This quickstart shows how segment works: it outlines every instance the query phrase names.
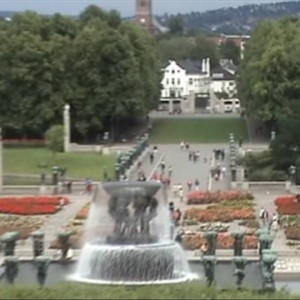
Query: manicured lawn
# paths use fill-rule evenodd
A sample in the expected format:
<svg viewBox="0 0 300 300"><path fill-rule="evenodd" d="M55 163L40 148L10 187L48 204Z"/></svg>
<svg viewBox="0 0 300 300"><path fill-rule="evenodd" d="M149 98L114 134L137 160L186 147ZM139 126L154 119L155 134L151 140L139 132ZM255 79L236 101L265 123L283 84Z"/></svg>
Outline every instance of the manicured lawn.
<svg viewBox="0 0 300 300"><path fill-rule="evenodd" d="M180 143L182 140L190 143L204 143L225 142L229 142L229 133L234 133L237 141L241 136L244 141L248 141L248 132L245 120L241 119L229 119L216 118L212 119L159 119L153 121L153 127L151 135L151 142L156 144L163 143Z"/></svg>
<svg viewBox="0 0 300 300"><path fill-rule="evenodd" d="M15 174L40 174L43 172L46 174L51 174L51 170L52 166L66 167L67 171L66 175L75 178L81 179L90 178L94 180L100 180L103 174L103 167L106 166L109 174L113 175L114 164L116 159L114 155L102 155L94 153L58 153L54 155L48 150L43 148L26 148L24 149L4 149L3 162L4 173ZM45 169L39 168L40 164L48 166Z"/></svg>
<svg viewBox="0 0 300 300"><path fill-rule="evenodd" d="M235 289L221 291L215 288L208 288L203 286L203 282L192 282L194 283L173 284L137 287L133 286L107 286L87 285L75 283L62 284L45 288L41 288L29 286L23 287L15 285L0 289L0 299L299 299L299 295L291 295L285 291L281 291L274 293L261 293L253 291L243 290L239 291ZM29 276L35 276L34 273Z"/></svg>

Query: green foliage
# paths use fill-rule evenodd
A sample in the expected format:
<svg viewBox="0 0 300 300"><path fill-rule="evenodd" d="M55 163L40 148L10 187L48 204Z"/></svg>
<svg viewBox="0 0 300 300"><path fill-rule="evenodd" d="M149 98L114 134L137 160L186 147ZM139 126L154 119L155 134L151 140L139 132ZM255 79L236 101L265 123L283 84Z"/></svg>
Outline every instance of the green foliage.
<svg viewBox="0 0 300 300"><path fill-rule="evenodd" d="M250 171L249 172L247 177L249 181L286 181L288 177L285 171L275 170L268 168L264 168L266 169L253 169Z"/></svg>
<svg viewBox="0 0 300 300"><path fill-rule="evenodd" d="M169 29L171 34L176 35L182 35L184 30L184 26L182 18L179 16L172 16L169 21Z"/></svg>
<svg viewBox="0 0 300 300"><path fill-rule="evenodd" d="M228 59L232 59L232 60L235 65L239 65L240 61L241 53L240 49L234 42L229 40L222 44L219 49L221 58Z"/></svg>
<svg viewBox="0 0 300 300"><path fill-rule="evenodd" d="M150 135L151 142L156 143L179 143L184 140L190 143L201 143L222 142L226 142L230 133L234 133L237 136L242 137L244 141L248 141L248 133L245 121L241 119L225 119L218 118L214 119L165 119L155 120L153 123L153 128ZM223 131L219 131L221 127ZM209 128L209 131L206 129Z"/></svg>
<svg viewBox="0 0 300 300"><path fill-rule="evenodd" d="M161 60L164 64L170 60L190 59L197 60L201 60L206 58L210 58L211 63L211 67L217 66L219 62L219 58L217 46L207 39L205 35L201 33L194 37L173 35L169 34L163 38L161 36L158 40L158 47L160 55Z"/></svg>
<svg viewBox="0 0 300 300"><path fill-rule="evenodd" d="M41 137L50 126L61 122L64 103L69 103L71 107L71 130L73 135L84 138L91 137L95 138L101 131L107 130L114 122L147 114L159 102L160 88L160 72L158 56L155 40L147 31L134 24L128 24L122 21L117 11L106 12L96 6L92 5L83 12L78 20L56 14L52 16L42 16L32 12L21 13L14 16L11 22L0 23L0 99L0 123L6 132L12 133L16 136L32 136Z"/></svg>
<svg viewBox="0 0 300 300"><path fill-rule="evenodd" d="M122 286L118 287L110 286L100 286L68 283L49 288L43 288L43 289L31 287L11 286L0 290L0 299L85 299L263 299L298 299L299 296L293 296L284 290L274 293L263 293L246 290L240 290L240 291L231 289L225 290L219 290L213 287L212 288L208 288L198 282L190 282L192 283L187 283L172 285L160 285L156 286L132 287Z"/></svg>
<svg viewBox="0 0 300 300"><path fill-rule="evenodd" d="M288 177L286 168L283 170L279 169L274 160L272 151L265 151L258 153L247 153L244 158L241 159L240 163L246 167L247 173L247 179L250 181L285 181Z"/></svg>
<svg viewBox="0 0 300 300"><path fill-rule="evenodd" d="M61 152L63 151L64 135L64 129L62 125L55 125L46 131L45 136L46 141L48 149L54 152Z"/></svg>
<svg viewBox="0 0 300 300"><path fill-rule="evenodd" d="M260 118L264 121L269 121L273 124L280 119L293 116L294 106L299 103L300 89L300 83L299 79L300 71L300 60L298 55L300 48L300 39L294 37L298 37L300 33L300 20L292 18L286 18L279 20L262 22L254 31L246 47L244 60L241 64L240 73L240 78L238 86L240 96L249 114Z"/></svg>
<svg viewBox="0 0 300 300"><path fill-rule="evenodd" d="M114 173L114 165L116 161L115 155L101 155L97 153L58 153L54 156L48 149L26 148L28 149L4 149L3 159L4 163L3 167L5 174L27 174L40 175L43 171L47 176L52 174L51 168L52 166L67 167L67 176L80 179L90 178L94 180L98 180L102 177L104 168L106 166L109 177L112 177ZM47 166L41 169L41 165ZM31 182L28 180L27 184Z"/></svg>

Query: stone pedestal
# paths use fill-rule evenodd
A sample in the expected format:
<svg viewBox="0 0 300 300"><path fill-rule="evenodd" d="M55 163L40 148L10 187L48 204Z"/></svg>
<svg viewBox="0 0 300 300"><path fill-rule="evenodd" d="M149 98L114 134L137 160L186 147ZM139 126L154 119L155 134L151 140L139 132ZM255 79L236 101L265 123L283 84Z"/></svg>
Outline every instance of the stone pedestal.
<svg viewBox="0 0 300 300"><path fill-rule="evenodd" d="M236 181L239 182L244 182L245 178L245 171L243 167L237 166L236 169Z"/></svg>
<svg viewBox="0 0 300 300"><path fill-rule="evenodd" d="M70 152L70 107L67 103L64 107L64 115L63 113L64 119L63 118L64 123L64 151L66 152Z"/></svg>
<svg viewBox="0 0 300 300"><path fill-rule="evenodd" d="M3 234L0 239L1 241L4 245L4 256L14 256L16 243L19 237L19 232L8 232L4 234Z"/></svg>
<svg viewBox="0 0 300 300"><path fill-rule="evenodd" d="M37 268L37 280L39 284L41 287L44 286L47 277L47 273L50 262L50 260L48 257L42 256L38 256L40 257L35 258L35 264Z"/></svg>
<svg viewBox="0 0 300 300"><path fill-rule="evenodd" d="M207 285L210 286L214 283L215 279L215 273L216 257L214 256L209 256L209 255L203 257L203 263L205 276L207 281Z"/></svg>

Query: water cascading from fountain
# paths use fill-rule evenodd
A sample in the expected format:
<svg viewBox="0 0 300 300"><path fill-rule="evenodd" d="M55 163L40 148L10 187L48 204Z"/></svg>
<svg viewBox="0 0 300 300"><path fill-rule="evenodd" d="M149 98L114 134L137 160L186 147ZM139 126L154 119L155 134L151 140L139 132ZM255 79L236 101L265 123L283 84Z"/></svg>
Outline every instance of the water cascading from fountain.
<svg viewBox="0 0 300 300"><path fill-rule="evenodd" d="M109 182L97 187L86 225L85 236L85 243L80 256L76 272L70 279L83 282L101 284L157 284L181 282L198 278L191 273L183 250L179 244L173 241L170 237L171 220L169 214L167 200L164 193L159 193L161 185L155 182Z"/></svg>

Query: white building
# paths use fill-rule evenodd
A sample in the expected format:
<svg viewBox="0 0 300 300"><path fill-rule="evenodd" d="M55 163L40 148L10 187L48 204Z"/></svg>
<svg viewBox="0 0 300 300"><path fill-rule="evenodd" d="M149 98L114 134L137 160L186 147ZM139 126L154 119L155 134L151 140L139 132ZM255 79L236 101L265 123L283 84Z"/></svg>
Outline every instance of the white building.
<svg viewBox="0 0 300 300"><path fill-rule="evenodd" d="M178 109L187 112L194 112L195 108L195 103L198 98L204 97L208 97L210 90L210 61L208 57L207 59L202 60L202 62L194 61L188 59L186 60L170 61L163 69L164 74L162 82L161 101L163 107L171 112Z"/></svg>
<svg viewBox="0 0 300 300"><path fill-rule="evenodd" d="M211 72L211 88L214 93L227 93L230 98L237 94L236 79L236 75L231 72L230 71L220 66L216 68L214 68Z"/></svg>

